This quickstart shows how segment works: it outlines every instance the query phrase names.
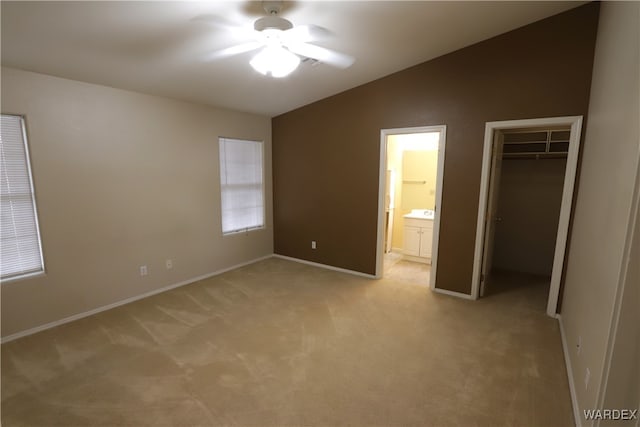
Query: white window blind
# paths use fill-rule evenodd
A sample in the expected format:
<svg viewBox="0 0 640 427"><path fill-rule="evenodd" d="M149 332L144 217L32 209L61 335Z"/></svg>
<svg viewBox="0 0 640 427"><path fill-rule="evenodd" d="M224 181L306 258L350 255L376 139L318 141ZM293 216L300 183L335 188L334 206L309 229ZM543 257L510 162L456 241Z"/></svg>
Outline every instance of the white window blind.
<svg viewBox="0 0 640 427"><path fill-rule="evenodd" d="M263 172L263 142L224 138L219 138L221 185L222 226L223 235L231 233L264 227L264 195Z"/></svg>
<svg viewBox="0 0 640 427"><path fill-rule="evenodd" d="M0 130L0 203L1 210L0 223L0 278L5 279L14 278L43 271L44 268L41 247L30 166L23 118L19 116L7 115L1 115Z"/></svg>

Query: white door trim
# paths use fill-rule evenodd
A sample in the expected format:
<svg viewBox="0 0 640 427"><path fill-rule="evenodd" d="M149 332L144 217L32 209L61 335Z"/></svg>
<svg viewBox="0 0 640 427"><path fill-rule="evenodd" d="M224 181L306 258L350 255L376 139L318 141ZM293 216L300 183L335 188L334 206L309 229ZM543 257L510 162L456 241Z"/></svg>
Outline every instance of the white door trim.
<svg viewBox="0 0 640 427"><path fill-rule="evenodd" d="M557 126L570 126L570 139L559 220L552 271L550 291L546 311L549 316L555 317L569 229L575 181L577 171L582 125L582 116L569 116L562 117L486 122L484 144L476 238L475 252L472 279L472 296L478 299L484 239L485 223L492 152L493 136L494 132L498 130L521 128Z"/></svg>
<svg viewBox="0 0 640 427"><path fill-rule="evenodd" d="M385 196L387 162L387 137L391 135L436 132L440 132L440 137L438 145L438 156L436 182L435 208L431 264L430 275L430 283L431 289L435 289L438 254L439 233L440 225L440 215L442 203L442 193L444 169L444 163L446 139L446 125L439 125L435 126L429 126L402 128L381 129L380 146L379 183L378 206L378 224L376 258L376 278L382 278L383 274L384 238L384 228L385 208L384 204Z"/></svg>

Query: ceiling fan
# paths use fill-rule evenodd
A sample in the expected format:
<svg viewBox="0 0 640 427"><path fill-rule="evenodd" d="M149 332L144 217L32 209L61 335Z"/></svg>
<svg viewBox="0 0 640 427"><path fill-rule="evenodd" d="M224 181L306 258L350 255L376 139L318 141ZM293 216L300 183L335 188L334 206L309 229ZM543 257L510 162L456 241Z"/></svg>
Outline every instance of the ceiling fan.
<svg viewBox="0 0 640 427"><path fill-rule="evenodd" d="M282 1L263 1L262 5L268 16L260 18L255 21L251 35L254 40L212 52L205 56L204 60L215 60L261 49L250 61L250 65L257 71L264 75L270 75L274 77L283 77L294 71L303 59L309 58L317 62L324 63L340 68L347 68L354 63L354 58L348 55L310 43L311 42L325 37L330 34L329 30L315 25L303 25L295 26L288 20L283 18L279 15L282 8Z"/></svg>

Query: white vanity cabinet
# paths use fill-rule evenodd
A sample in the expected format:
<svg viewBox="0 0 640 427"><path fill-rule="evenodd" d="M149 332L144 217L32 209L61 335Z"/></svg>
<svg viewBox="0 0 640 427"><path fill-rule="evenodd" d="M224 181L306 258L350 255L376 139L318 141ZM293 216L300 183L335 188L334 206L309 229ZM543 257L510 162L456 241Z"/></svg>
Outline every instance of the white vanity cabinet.
<svg viewBox="0 0 640 427"><path fill-rule="evenodd" d="M432 252L433 228L433 219L425 219L409 218L405 215L404 220L404 254L406 259L419 262L430 263Z"/></svg>

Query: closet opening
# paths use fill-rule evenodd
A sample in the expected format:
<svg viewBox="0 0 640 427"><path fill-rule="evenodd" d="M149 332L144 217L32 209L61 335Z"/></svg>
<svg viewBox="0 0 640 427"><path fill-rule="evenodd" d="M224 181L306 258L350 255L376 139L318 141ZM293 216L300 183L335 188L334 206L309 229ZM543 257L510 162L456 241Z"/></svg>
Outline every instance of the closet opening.
<svg viewBox="0 0 640 427"><path fill-rule="evenodd" d="M528 298L522 303L538 310L546 310L549 315L555 316L569 223L577 162L581 117L542 119L487 123L480 201L474 270L473 294L475 298L500 294L517 287L526 287Z"/></svg>

